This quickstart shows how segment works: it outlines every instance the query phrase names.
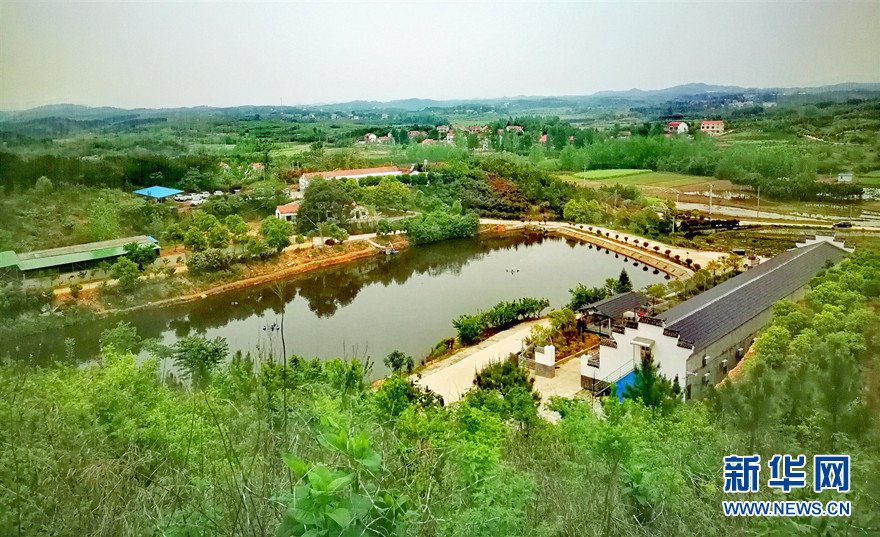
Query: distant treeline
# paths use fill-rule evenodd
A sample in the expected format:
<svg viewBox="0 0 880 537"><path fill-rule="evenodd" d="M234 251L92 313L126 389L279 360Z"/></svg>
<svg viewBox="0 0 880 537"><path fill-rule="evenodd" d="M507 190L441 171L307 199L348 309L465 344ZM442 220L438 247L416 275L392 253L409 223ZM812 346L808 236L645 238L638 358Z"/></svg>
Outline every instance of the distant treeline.
<svg viewBox="0 0 880 537"><path fill-rule="evenodd" d="M179 186L187 174L195 170L204 173L212 169L216 163L211 157L196 155L182 155L178 157L169 157L162 155L87 157L84 158L52 155L42 155L27 160L9 152L0 152L0 188L7 193L33 188L39 176L47 176L54 182L113 188L154 185L174 187Z"/></svg>
<svg viewBox="0 0 880 537"><path fill-rule="evenodd" d="M803 152L796 147L762 146L717 147L712 139L698 139L636 136L628 139L612 139L580 148L568 146L560 152L560 167L564 169L617 169L646 168L702 176L710 176L760 188L763 195L784 200L817 201L851 201L859 199L864 191L857 185L817 183L815 177L819 170L819 160L816 155Z"/></svg>

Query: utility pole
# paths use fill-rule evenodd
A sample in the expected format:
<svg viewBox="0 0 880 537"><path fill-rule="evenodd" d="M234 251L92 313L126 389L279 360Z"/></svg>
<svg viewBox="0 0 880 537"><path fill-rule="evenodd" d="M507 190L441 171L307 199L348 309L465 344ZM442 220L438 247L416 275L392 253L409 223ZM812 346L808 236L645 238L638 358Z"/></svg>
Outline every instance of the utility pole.
<svg viewBox="0 0 880 537"><path fill-rule="evenodd" d="M710 182L709 189L709 217L710 221L712 220L713 204L712 206L713 198L713 186Z"/></svg>
<svg viewBox="0 0 880 537"><path fill-rule="evenodd" d="M758 185L757 190L757 213L756 215L759 219L760 217L760 185Z"/></svg>

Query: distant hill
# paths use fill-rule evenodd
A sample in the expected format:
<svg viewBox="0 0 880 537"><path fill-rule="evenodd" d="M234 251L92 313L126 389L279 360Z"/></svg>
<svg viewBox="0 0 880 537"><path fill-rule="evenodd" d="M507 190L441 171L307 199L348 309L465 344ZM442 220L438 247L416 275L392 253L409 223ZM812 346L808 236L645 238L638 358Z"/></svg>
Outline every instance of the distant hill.
<svg viewBox="0 0 880 537"><path fill-rule="evenodd" d="M235 116L265 114L299 114L311 112L360 112L384 110L410 112L428 111L440 112L445 109L478 106L496 108L509 113L525 109L599 105L618 102L632 104L691 98L696 99L730 95L812 95L880 97L880 83L850 83L800 88L749 88L698 83L689 83L668 88L653 90L632 89L623 91L602 91L589 95L559 96L522 96L474 99L439 100L414 98L388 101L361 101L295 106L249 105L233 107L212 107L206 106L158 109L125 109L110 107L92 107L70 104L46 105L22 111L0 111L0 122L26 122L50 118L66 119L80 121L102 121L106 122L129 121L135 118L147 118L198 115L203 116L214 115Z"/></svg>

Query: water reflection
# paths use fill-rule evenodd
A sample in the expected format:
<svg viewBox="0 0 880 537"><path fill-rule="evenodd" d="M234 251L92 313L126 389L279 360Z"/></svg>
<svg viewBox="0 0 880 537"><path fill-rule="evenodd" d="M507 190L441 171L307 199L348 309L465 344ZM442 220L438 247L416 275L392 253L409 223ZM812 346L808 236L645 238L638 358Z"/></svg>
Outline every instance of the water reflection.
<svg viewBox="0 0 880 537"><path fill-rule="evenodd" d="M568 301L568 290L578 284L599 285L626 267L636 288L662 280L662 276L629 267L626 258L618 259L574 240L536 235L510 235L451 241L407 249L397 254L377 256L281 281L197 301L107 318L45 337L39 354L46 358L64 355L64 338L75 337L77 359L88 359L97 352L99 333L122 319L134 324L143 337L160 338L166 345L191 334L226 337L232 351L254 352L259 348L270 354L280 353L280 337L263 331L262 326L285 319L285 341L288 352L307 357L372 356L376 362L396 348L421 359L439 339L455 335L451 322L457 315L491 307L495 302L527 296L547 297L556 308Z"/></svg>

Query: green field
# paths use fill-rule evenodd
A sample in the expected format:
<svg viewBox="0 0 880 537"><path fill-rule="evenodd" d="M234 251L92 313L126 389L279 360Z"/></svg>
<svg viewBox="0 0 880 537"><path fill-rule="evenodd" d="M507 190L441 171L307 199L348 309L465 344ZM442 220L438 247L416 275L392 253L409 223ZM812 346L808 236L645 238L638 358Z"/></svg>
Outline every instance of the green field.
<svg viewBox="0 0 880 537"><path fill-rule="evenodd" d="M652 172L648 170L593 170L587 172L586 182L583 173L556 175L561 179L579 186L605 184L620 184L630 186L650 186L673 187L715 180L710 177L694 176L668 172ZM589 177L589 174L596 174L596 177Z"/></svg>
<svg viewBox="0 0 880 537"><path fill-rule="evenodd" d="M575 173L574 176L578 178L590 180L601 180L650 173L652 171L648 169L600 169L598 170L591 170L584 172Z"/></svg>

